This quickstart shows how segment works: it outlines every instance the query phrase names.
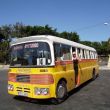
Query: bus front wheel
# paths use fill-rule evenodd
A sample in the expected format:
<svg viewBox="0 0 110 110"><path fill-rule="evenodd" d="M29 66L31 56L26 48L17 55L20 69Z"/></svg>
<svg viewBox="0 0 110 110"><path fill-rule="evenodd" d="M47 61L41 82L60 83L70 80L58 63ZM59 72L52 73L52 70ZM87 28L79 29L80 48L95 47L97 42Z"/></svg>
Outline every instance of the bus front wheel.
<svg viewBox="0 0 110 110"><path fill-rule="evenodd" d="M52 100L52 103L57 104L58 104L66 100L67 96L68 96L66 82L64 81L60 81L57 86L56 93L56 98Z"/></svg>

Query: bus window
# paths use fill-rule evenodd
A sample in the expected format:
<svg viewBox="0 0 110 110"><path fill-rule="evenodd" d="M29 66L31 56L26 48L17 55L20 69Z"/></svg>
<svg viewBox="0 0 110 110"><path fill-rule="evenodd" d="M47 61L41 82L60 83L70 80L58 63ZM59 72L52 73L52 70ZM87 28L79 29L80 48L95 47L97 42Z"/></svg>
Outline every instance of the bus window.
<svg viewBox="0 0 110 110"><path fill-rule="evenodd" d="M87 49L87 59L91 58L89 56L89 51Z"/></svg>
<svg viewBox="0 0 110 110"><path fill-rule="evenodd" d="M76 48L74 47L72 47L72 53L75 52L76 52Z"/></svg>
<svg viewBox="0 0 110 110"><path fill-rule="evenodd" d="M85 51L86 50L82 49L82 58L85 59Z"/></svg>
<svg viewBox="0 0 110 110"><path fill-rule="evenodd" d="M50 65L51 61L51 55L49 45L45 42L32 42L30 43L26 43L13 46L12 45L11 52L11 66L27 66L32 65L30 66L34 65L38 66L41 65Z"/></svg>
<svg viewBox="0 0 110 110"><path fill-rule="evenodd" d="M81 48L77 48L77 54L80 59L81 57Z"/></svg>
<svg viewBox="0 0 110 110"><path fill-rule="evenodd" d="M91 59L91 54L89 49L89 59Z"/></svg>
<svg viewBox="0 0 110 110"><path fill-rule="evenodd" d="M63 60L72 60L71 52L70 51L71 47L67 45L62 45L62 50L63 56Z"/></svg>
<svg viewBox="0 0 110 110"><path fill-rule="evenodd" d="M89 55L88 50L85 50L85 58L88 59L89 59Z"/></svg>
<svg viewBox="0 0 110 110"><path fill-rule="evenodd" d="M93 59L96 59L95 52L93 52Z"/></svg>
<svg viewBox="0 0 110 110"><path fill-rule="evenodd" d="M90 57L90 59L93 59L93 52L91 51L89 51Z"/></svg>
<svg viewBox="0 0 110 110"><path fill-rule="evenodd" d="M67 45L62 44L54 43L54 49L55 57L55 61L64 60L71 60L72 58L70 50L71 50L71 47Z"/></svg>
<svg viewBox="0 0 110 110"><path fill-rule="evenodd" d="M61 48L61 44L55 43L54 44L54 51L55 57L55 61L57 61L61 60L61 55L62 57L61 53L62 55Z"/></svg>

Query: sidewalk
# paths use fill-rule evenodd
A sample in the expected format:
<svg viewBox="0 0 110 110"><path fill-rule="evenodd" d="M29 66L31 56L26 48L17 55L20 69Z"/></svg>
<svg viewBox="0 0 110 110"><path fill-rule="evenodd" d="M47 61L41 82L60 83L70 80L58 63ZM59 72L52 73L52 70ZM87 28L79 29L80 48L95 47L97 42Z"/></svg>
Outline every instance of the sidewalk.
<svg viewBox="0 0 110 110"><path fill-rule="evenodd" d="M9 65L0 65L0 70L2 70L9 69Z"/></svg>
<svg viewBox="0 0 110 110"><path fill-rule="evenodd" d="M110 70L110 67L109 67L106 65L102 66L101 67L100 65L99 70Z"/></svg>

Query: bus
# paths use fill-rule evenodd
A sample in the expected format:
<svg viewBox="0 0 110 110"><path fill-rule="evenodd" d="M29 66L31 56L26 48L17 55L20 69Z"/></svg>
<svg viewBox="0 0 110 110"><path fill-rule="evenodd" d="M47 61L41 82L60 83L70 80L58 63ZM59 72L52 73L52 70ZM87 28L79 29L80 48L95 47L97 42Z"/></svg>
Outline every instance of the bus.
<svg viewBox="0 0 110 110"><path fill-rule="evenodd" d="M68 95L69 94L67 93L76 88L75 77L75 73L73 61L73 57L72 53L76 51L76 54L80 59L78 63L78 79L77 84L78 82L78 87L85 82L91 79L95 79L98 75L99 72L98 67L99 69L98 62L98 56L96 51L94 48L78 43L61 38L55 36L47 35L38 35L36 36L32 36L21 38L19 38L11 43L10 46L10 66L8 74L8 93L15 96L20 96L37 99L52 99L52 101L56 103L60 103L66 99Z"/></svg>

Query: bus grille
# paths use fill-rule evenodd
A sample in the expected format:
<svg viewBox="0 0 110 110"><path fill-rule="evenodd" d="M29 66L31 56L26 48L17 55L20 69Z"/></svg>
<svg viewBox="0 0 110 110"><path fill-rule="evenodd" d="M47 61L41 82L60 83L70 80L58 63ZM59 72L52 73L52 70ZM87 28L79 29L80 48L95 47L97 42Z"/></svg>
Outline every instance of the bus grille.
<svg viewBox="0 0 110 110"><path fill-rule="evenodd" d="M30 93L30 89L28 88L17 87L16 90L19 92L23 92Z"/></svg>
<svg viewBox="0 0 110 110"><path fill-rule="evenodd" d="M16 81L19 82L30 82L30 75L17 75L16 77Z"/></svg>

